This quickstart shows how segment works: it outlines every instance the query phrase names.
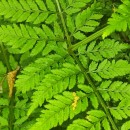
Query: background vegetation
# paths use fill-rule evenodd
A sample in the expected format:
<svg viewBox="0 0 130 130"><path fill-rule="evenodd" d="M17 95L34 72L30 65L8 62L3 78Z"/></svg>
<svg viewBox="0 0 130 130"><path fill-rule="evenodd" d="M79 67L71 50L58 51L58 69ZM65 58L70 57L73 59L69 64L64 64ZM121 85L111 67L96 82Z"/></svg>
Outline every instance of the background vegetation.
<svg viewBox="0 0 130 130"><path fill-rule="evenodd" d="M58 130L129 130L130 128L130 51L129 53L130 45L130 1L128 0L117 1L113 0L0 0L0 129L3 130Z"/></svg>

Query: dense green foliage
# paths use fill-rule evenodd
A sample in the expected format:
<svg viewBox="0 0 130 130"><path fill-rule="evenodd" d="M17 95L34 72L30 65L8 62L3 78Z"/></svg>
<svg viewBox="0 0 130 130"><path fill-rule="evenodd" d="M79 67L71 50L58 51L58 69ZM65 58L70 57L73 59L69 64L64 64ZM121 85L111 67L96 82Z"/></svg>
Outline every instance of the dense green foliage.
<svg viewBox="0 0 130 130"><path fill-rule="evenodd" d="M67 130L130 130L130 51L129 53L130 45L130 1L128 0L117 1L111 0L0 0L0 130ZM14 87L12 90L13 84L14 82Z"/></svg>

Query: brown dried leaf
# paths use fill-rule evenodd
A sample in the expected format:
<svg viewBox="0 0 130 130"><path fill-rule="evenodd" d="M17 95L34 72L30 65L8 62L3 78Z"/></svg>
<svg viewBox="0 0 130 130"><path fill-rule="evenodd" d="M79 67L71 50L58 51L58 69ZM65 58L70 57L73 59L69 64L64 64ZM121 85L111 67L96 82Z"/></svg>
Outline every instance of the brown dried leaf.
<svg viewBox="0 0 130 130"><path fill-rule="evenodd" d="M7 78L9 89L9 97L11 98L13 93L13 89L16 76L17 73L20 67L18 66L16 70L12 71L7 74Z"/></svg>

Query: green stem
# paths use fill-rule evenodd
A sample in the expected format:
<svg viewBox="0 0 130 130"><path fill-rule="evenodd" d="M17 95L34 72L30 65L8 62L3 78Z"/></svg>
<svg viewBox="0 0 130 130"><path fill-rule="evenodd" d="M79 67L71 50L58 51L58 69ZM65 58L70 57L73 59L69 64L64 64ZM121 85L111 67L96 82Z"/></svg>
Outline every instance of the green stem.
<svg viewBox="0 0 130 130"><path fill-rule="evenodd" d="M107 27L105 27L100 30L91 35L83 40L71 46L70 47L69 49L73 50L73 51L79 48L79 46L86 44L90 42L103 34L104 30L106 30Z"/></svg>
<svg viewBox="0 0 130 130"><path fill-rule="evenodd" d="M8 122L8 126L9 130L14 130L14 119L15 121L14 114L14 107L15 101L14 90L12 96L9 100L9 109ZM0 42L1 49L3 56L3 58L7 67L9 73L11 71L11 67L9 63L9 61L6 50L4 47L5 46L1 43Z"/></svg>
<svg viewBox="0 0 130 130"><path fill-rule="evenodd" d="M64 19L60 6L59 2L60 1L56 0L57 5L61 19L62 23L65 33L66 39L67 37L68 46L71 46L71 41L68 33Z"/></svg>
<svg viewBox="0 0 130 130"><path fill-rule="evenodd" d="M72 54L72 56L77 63L80 68L86 79L89 83L95 93L95 94L97 97L99 102L103 108L106 113L107 116L114 130L118 130L118 128L117 128L115 123L112 118L110 113L106 106L105 102L104 101L99 93L96 88L89 76L86 72L85 68L84 68L79 59L78 59L73 51L78 48L78 47L91 41L100 36L106 28L104 28L93 34L87 38L80 42L74 45L71 44L71 42L70 38L68 34L67 28L65 24L65 23L61 10L60 5L58 1L59 0L56 0L57 5L60 15L63 26L67 39L68 49L71 56Z"/></svg>

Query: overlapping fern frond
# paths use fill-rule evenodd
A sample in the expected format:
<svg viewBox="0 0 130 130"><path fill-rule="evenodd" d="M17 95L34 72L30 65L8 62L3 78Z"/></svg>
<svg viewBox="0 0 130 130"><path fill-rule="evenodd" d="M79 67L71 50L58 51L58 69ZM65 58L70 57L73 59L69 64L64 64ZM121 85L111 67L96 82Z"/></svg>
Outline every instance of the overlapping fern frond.
<svg viewBox="0 0 130 130"><path fill-rule="evenodd" d="M75 109L73 109L73 105L72 105L74 101L74 97L73 93L69 92L63 92L63 95L56 95L54 100L48 100L49 104L45 105L46 110L43 110L42 113L41 118L38 119L38 122L29 130L36 130L34 129L39 128L40 130L44 129L48 130L58 125L59 123L60 125L69 118L72 119L74 116L83 111L86 109L87 109L88 105L88 101L86 95L82 92L76 92L77 97L79 97L78 101L76 103ZM43 124L44 122L44 126Z"/></svg>
<svg viewBox="0 0 130 130"><path fill-rule="evenodd" d="M122 0L122 4L116 9L114 13L113 13L111 18L109 18L108 23L108 25L105 32L103 34L103 38L104 38L112 33L112 32L117 31L126 31L128 27L129 29L130 27L130 23L129 25L130 19L130 1L128 0Z"/></svg>
<svg viewBox="0 0 130 130"><path fill-rule="evenodd" d="M43 48L47 48L48 50L48 46L52 46L51 47L53 51L54 46L56 46L56 41L63 41L63 36L62 32L59 27L58 23L55 23L54 26L54 33L47 25L43 24L42 23L42 28L38 27L32 27L28 25L21 24L19 25L15 24L11 25L1 25L0 30L0 40L6 44L6 46L9 46L9 51L11 51L13 53L24 53L30 50L31 50L30 55L32 56L36 55L40 52L45 53L41 51L43 51ZM57 37L57 32L58 32L58 36ZM57 31L61 31L59 32Z"/></svg>
<svg viewBox="0 0 130 130"><path fill-rule="evenodd" d="M92 111L88 111L87 114L86 119L78 119L73 122L70 126L68 126L67 130L73 130L77 129L81 130L92 129L96 130L98 129L111 130L111 127L107 118L106 117L105 113L103 111L99 110L90 110Z"/></svg>
<svg viewBox="0 0 130 130"><path fill-rule="evenodd" d="M29 1L21 0L20 1L14 0L2 0L0 3L0 15L5 17L4 18L4 19L8 19L12 22L18 22L16 23L24 22L24 21L28 23L38 24L45 21L46 23L50 23L55 21L57 18L56 9L54 4L53 1L49 0L44 1L40 0L33 0Z"/></svg>

